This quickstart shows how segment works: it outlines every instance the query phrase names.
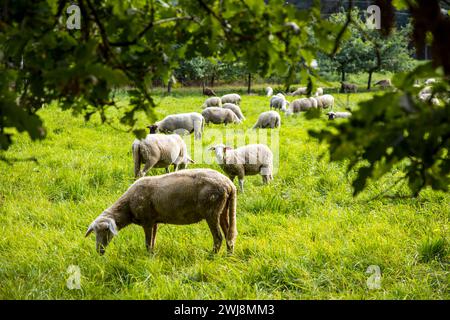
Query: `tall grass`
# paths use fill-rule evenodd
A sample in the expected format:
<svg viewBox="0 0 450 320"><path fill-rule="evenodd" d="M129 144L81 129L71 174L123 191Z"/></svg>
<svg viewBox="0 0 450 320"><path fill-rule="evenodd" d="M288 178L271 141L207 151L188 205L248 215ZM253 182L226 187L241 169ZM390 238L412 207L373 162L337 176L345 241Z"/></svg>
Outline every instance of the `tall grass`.
<svg viewBox="0 0 450 320"><path fill-rule="evenodd" d="M327 157L318 158L328 148L307 136L307 129L327 126L326 118L307 121L303 115L287 118L283 116L280 132L280 167L273 183L264 187L259 176L246 177L246 193L238 195L238 236L234 256L227 256L224 249L217 255L211 255L212 238L205 222L184 226L162 225L159 231L155 252L152 256L145 251L143 230L137 226L127 227L113 240L104 256L97 256L93 237L84 238L84 234L91 221L122 194L133 181L133 167L130 149L134 136L101 124L96 117L89 123L51 106L40 112L49 133L47 140L32 143L26 135L20 135L5 156L19 159L35 156L39 162L0 163L0 299L356 299L449 299L449 257L448 242L450 209L450 194L424 190L417 199L408 198L407 186L398 185L380 197L375 197L390 187L396 172L370 184L369 189L356 198L351 197L350 179L355 172L346 173L344 163L330 163ZM185 96L159 97L156 112L158 117L175 112L198 111L205 97L190 94ZM242 109L247 119L239 128L251 128L260 112L267 110L268 102L264 96L243 96ZM378 264L382 273L382 287L376 291L367 287L367 267ZM66 285L69 265L78 265L81 271L81 290L69 290ZM351 95L350 103L356 107L356 102L369 98L370 94ZM149 174L162 174L164 169L154 169ZM345 96L337 95L338 101L345 101ZM217 164L207 166L221 171ZM197 164L191 167L203 167L207 165Z"/></svg>

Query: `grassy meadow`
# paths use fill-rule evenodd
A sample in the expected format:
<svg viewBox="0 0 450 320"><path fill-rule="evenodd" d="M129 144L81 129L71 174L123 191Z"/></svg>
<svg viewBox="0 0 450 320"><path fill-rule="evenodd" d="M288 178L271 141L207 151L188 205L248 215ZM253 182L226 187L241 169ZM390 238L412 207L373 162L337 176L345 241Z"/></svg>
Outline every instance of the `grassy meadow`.
<svg viewBox="0 0 450 320"><path fill-rule="evenodd" d="M450 299L450 247L449 242L450 194L425 190L415 199L409 197L409 191L403 183L392 187L396 179L402 175L398 168L382 179L371 182L367 190L356 198L352 197L351 180L356 172L346 172L345 163L330 163L327 156L319 158L328 148L308 136L307 129L326 127L327 118L308 120L302 115L287 118L282 114L282 126L279 130L279 169L270 185L262 185L261 176L246 177L245 194L238 194L237 220L238 234L234 255L227 257L224 243L218 255L211 255L212 238L206 222L187 226L160 225L154 255L146 253L143 229L134 225L121 230L108 247L104 257L96 254L94 237L83 237L90 223L123 193L133 181L133 163L131 153L132 134L104 125L95 116L89 123L52 105L40 111L48 133L47 139L32 143L26 134L19 136L4 157L20 159L35 157L37 161L0 162L0 299ZM176 94L172 97L158 97L155 113L159 119L168 114L192 111L200 112L204 97L199 94ZM231 125L226 128L247 129L252 127L260 112L268 110L268 98L261 95L243 96L241 107L247 119L242 125ZM66 285L69 265L79 266L81 273L81 289L69 290ZM379 266L382 281L377 289L366 285L374 275L366 272L369 266ZM356 107L357 102L369 98L372 93L359 93L351 96L351 106ZM346 96L337 94L338 110L344 107ZM210 167L222 172L217 165L194 164L191 168ZM152 169L150 175L163 174L165 169ZM212 129L226 130L224 126L210 125L205 131ZM203 146L208 148L210 141L203 139Z"/></svg>

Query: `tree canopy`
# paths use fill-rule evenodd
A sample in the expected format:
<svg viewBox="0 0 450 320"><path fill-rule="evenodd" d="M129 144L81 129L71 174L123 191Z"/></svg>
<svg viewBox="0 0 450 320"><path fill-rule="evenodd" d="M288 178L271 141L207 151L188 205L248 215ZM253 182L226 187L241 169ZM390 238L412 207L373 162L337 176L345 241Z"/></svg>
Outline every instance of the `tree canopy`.
<svg viewBox="0 0 450 320"><path fill-rule="evenodd" d="M351 16L352 0L345 21L333 22L321 16L320 1L315 1L309 10L299 10L282 0L226 0L130 0L76 0L80 15L80 29L68 28L66 23L73 13L66 11L73 2L62 0L4 0L2 4L0 29L0 150L8 149L16 132L27 132L33 140L45 138L45 125L37 112L44 106L56 101L61 108L84 115L87 121L94 114L99 114L103 122L109 122L107 108L126 108L120 121L139 137L147 132L137 124L137 114L143 112L152 121L154 104L150 89L153 80L162 79L166 82L182 61L197 57L210 58L220 57L224 61L241 61L250 73L285 75L286 87L298 76L309 81L311 87L315 87L316 71L310 67L319 52L332 56L346 51L341 45L347 39L353 40L351 26L357 25ZM356 193L362 190L368 178L382 174L395 164L406 159L410 162L404 170L414 191L429 185L436 189L447 189L450 166L448 155L450 136L450 103L444 99L441 106L430 106L418 100L414 80L421 77L436 77L441 80L434 90L437 95L448 95L450 68L448 56L450 41L450 19L442 11L437 0L398 0L394 1L376 1L382 10L380 37L388 37L394 24L394 9L409 10L412 16L412 39L417 49L421 51L426 43L431 46L433 62L395 78L398 91L378 96L363 104L350 122L334 124L332 129L313 134L331 144L331 160L351 159L350 168L361 164L354 184ZM119 86L129 86L129 106L119 107L110 93ZM375 68L382 68L378 60ZM363 45L355 40L355 45Z"/></svg>

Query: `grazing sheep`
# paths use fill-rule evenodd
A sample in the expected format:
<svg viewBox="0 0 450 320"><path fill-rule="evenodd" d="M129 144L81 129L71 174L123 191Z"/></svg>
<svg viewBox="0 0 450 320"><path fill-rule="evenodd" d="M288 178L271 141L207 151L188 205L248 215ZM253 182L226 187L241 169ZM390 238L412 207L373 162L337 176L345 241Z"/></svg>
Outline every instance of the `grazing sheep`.
<svg viewBox="0 0 450 320"><path fill-rule="evenodd" d="M221 97L222 104L228 103L232 103L238 105L240 105L241 98L239 94L227 94Z"/></svg>
<svg viewBox="0 0 450 320"><path fill-rule="evenodd" d="M266 90L266 96L269 97L273 95L273 89L270 87L268 87L264 90Z"/></svg>
<svg viewBox="0 0 450 320"><path fill-rule="evenodd" d="M290 96L305 95L309 92L308 91L307 87L301 87L289 94Z"/></svg>
<svg viewBox="0 0 450 320"><path fill-rule="evenodd" d="M221 99L218 97L211 97L207 99L206 100L202 106L203 110L204 109L208 107L221 107L222 105Z"/></svg>
<svg viewBox="0 0 450 320"><path fill-rule="evenodd" d="M353 84L344 82L340 82L341 84L341 88L340 92L343 93L347 93L352 92L356 93L358 88L356 84Z"/></svg>
<svg viewBox="0 0 450 320"><path fill-rule="evenodd" d="M149 170L154 167L159 168L165 168L167 174L169 171L169 167L172 163L176 172L180 165L185 169L189 163L195 163L188 156L186 144L180 136L176 134L169 135L157 134L149 134L145 139L139 140L135 140L132 145L132 151L134 163L134 170L135 178L145 176L148 171ZM140 171L141 163L144 163L144 169Z"/></svg>
<svg viewBox="0 0 450 320"><path fill-rule="evenodd" d="M170 133L174 132L178 129L183 129L190 133L194 132L195 139L200 139L204 128L204 124L205 120L201 114L194 112L188 113L177 114L166 116L163 120L159 121L152 125L148 126L150 133L162 132L163 133Z"/></svg>
<svg viewBox="0 0 450 320"><path fill-rule="evenodd" d="M256 123L253 127L253 129L260 128L276 128L281 126L281 118L278 112L274 111L268 111L260 114Z"/></svg>
<svg viewBox="0 0 450 320"><path fill-rule="evenodd" d="M216 94L211 88L205 87L207 88L203 88L203 95L210 96L216 96Z"/></svg>
<svg viewBox="0 0 450 320"><path fill-rule="evenodd" d="M374 86L379 86L383 89L385 89L389 87L392 87L392 84L390 80L388 79L385 79L381 80L375 83Z"/></svg>
<svg viewBox="0 0 450 320"><path fill-rule="evenodd" d="M214 107L211 107L207 108L202 111L202 115L205 120L206 125L210 122L214 124L220 124L225 123L223 124L234 123L239 123L241 122L237 116L232 110L223 108Z"/></svg>
<svg viewBox="0 0 450 320"><path fill-rule="evenodd" d="M154 250L158 223L164 223L180 225L194 224L206 219L214 240L213 252L217 253L220 249L223 237L222 238L221 229L225 237L229 254L233 252L237 232L236 223L236 188L231 180L215 170L207 169L193 169L180 171L159 176L145 177L138 180L112 205L96 218L89 227L85 235L86 237L94 231L96 235L96 248L98 253L103 255L111 239L123 228L133 223L142 226L144 230L146 246L150 253Z"/></svg>
<svg viewBox="0 0 450 320"><path fill-rule="evenodd" d="M428 86L424 87L424 88L420 90L419 95L419 96L428 94L432 94L433 92L433 88L431 86Z"/></svg>
<svg viewBox="0 0 450 320"><path fill-rule="evenodd" d="M285 99L284 95L280 94L278 94L274 96L270 99L270 109L274 108L275 109L279 109L283 111L285 111L287 110L287 106L289 106L289 102Z"/></svg>
<svg viewBox="0 0 450 320"><path fill-rule="evenodd" d="M326 95L318 96L315 98L317 101L317 106L322 109L325 109L329 107L333 108L334 106L334 98L333 96L329 94L324 94Z"/></svg>
<svg viewBox="0 0 450 320"><path fill-rule="evenodd" d="M430 93L421 93L423 94L419 94L419 99L424 102L430 102L434 105L440 105L441 103L441 101L436 97L435 97Z"/></svg>
<svg viewBox="0 0 450 320"><path fill-rule="evenodd" d="M328 117L328 120L333 120L337 118L349 118L353 115L349 112L329 112L327 113Z"/></svg>
<svg viewBox="0 0 450 320"><path fill-rule="evenodd" d="M425 85L430 85L434 83L436 83L436 79L434 78L430 78L425 81Z"/></svg>
<svg viewBox="0 0 450 320"><path fill-rule="evenodd" d="M220 144L208 149L215 151L217 162L230 178L232 182L237 175L239 182L240 190L244 193L244 177L247 175L253 175L260 174L265 184L269 183L269 181L273 180L273 153L268 146L261 144L255 144L247 145L236 149Z"/></svg>
<svg viewBox="0 0 450 320"><path fill-rule="evenodd" d="M234 112L238 118L238 119L242 121L246 119L245 118L239 106L235 104L229 103L225 103L222 107L226 109L228 109Z"/></svg>
<svg viewBox="0 0 450 320"><path fill-rule="evenodd" d="M324 94L323 90L324 89L320 87L316 89L315 96L317 96L315 97L320 96Z"/></svg>
<svg viewBox="0 0 450 320"><path fill-rule="evenodd" d="M292 102L289 107L289 109L286 114L287 115L291 115L291 114L309 110L309 109L318 107L318 99L313 97L309 97L311 98L303 98L297 99L293 101Z"/></svg>

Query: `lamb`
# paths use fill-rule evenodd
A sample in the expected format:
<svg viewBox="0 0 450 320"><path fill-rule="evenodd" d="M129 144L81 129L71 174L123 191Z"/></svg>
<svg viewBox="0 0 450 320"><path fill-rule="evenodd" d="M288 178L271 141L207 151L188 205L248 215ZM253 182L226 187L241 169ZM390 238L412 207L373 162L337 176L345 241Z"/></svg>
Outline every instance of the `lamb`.
<svg viewBox="0 0 450 320"><path fill-rule="evenodd" d="M379 85L381 88L385 89L392 86L392 84L390 80L388 79L385 79L381 80L375 83L374 86L375 86Z"/></svg>
<svg viewBox="0 0 450 320"><path fill-rule="evenodd" d="M340 92L345 93L353 92L356 93L358 88L356 84L347 83L345 82L341 82L341 88Z"/></svg>
<svg viewBox="0 0 450 320"><path fill-rule="evenodd" d="M204 109L208 107L221 107L222 105L221 99L218 97L211 97L207 99L206 100L202 106L203 110Z"/></svg>
<svg viewBox="0 0 450 320"><path fill-rule="evenodd" d="M177 114L166 116L163 120L159 121L152 125L148 126L151 134L158 132L166 133L170 133L174 132L178 129L183 129L190 133L194 132L195 139L199 139L201 138L204 127L205 120L201 114L194 112L188 113Z"/></svg>
<svg viewBox="0 0 450 320"><path fill-rule="evenodd" d="M322 109L325 109L329 107L333 108L334 106L334 98L333 96L329 94L325 94L325 95L315 97L315 98L317 101L317 106Z"/></svg>
<svg viewBox="0 0 450 320"><path fill-rule="evenodd" d="M311 97L309 98L303 98L297 99L292 102L289 107L289 109L286 114L289 115L300 112L309 110L309 109L318 107L318 99L316 98Z"/></svg>
<svg viewBox="0 0 450 320"><path fill-rule="evenodd" d="M238 118L238 119L242 121L246 119L245 118L239 106L235 104L229 103L225 103L222 107L226 109L228 109L234 112Z"/></svg>
<svg viewBox="0 0 450 320"><path fill-rule="evenodd" d="M266 90L266 96L269 97L273 95L273 89L271 87L267 87Z"/></svg>
<svg viewBox="0 0 450 320"><path fill-rule="evenodd" d="M276 128L281 126L281 118L278 112L274 111L268 111L260 114L256 123L253 127L253 129L260 128Z"/></svg>
<svg viewBox="0 0 450 320"><path fill-rule="evenodd" d="M337 118L349 118L353 115L349 112L329 112L327 113L328 117L328 120L333 120Z"/></svg>
<svg viewBox="0 0 450 320"><path fill-rule="evenodd" d="M289 94L292 96L302 95L306 95L308 92L308 91L307 87L301 87L299 88L293 92Z"/></svg>
<svg viewBox="0 0 450 320"><path fill-rule="evenodd" d="M274 108L275 109L279 109L283 111L285 111L287 110L287 106L289 106L289 102L285 99L284 95L280 94L277 94L270 99L270 109Z"/></svg>
<svg viewBox="0 0 450 320"><path fill-rule="evenodd" d="M222 104L228 103L232 103L240 106L241 98L239 94L227 94L223 96L222 95L221 100Z"/></svg>
<svg viewBox="0 0 450 320"><path fill-rule="evenodd" d="M176 172L180 165L184 168L186 168L188 163L194 163L194 161L188 157L186 144L180 136L176 134L169 135L157 134L149 134L144 140L135 140L132 145L132 151L134 163L134 170L135 178L145 176L148 171L149 170L154 167L159 168L165 168L167 174L169 171L169 167L172 163ZM141 163L144 163L144 168L141 172Z"/></svg>
<svg viewBox="0 0 450 320"><path fill-rule="evenodd" d="M216 93L210 88L206 87L206 89L204 86L203 91L203 95L210 96L216 96Z"/></svg>
<svg viewBox="0 0 450 320"><path fill-rule="evenodd" d="M244 193L244 177L247 175L252 175L261 174L264 184L266 184L273 180L273 154L269 147L263 144L254 144L248 145L235 149L221 144L219 144L208 149L215 152L217 162L224 171L230 178L232 182L236 176L238 177L240 190Z"/></svg>
<svg viewBox="0 0 450 320"><path fill-rule="evenodd" d="M107 246L113 237L118 234L118 231L133 223L142 226L144 230L146 246L149 252L153 252L155 244L158 223L164 223L180 225L194 224L206 219L214 240L213 252L218 253L222 243L221 229L225 237L228 252L232 254L237 234L236 221L236 188L231 180L219 172L209 169L189 169L158 176L144 177L136 181L116 202L97 217L89 226L85 236L89 236L94 231L96 235L96 248L100 256L104 254Z"/></svg>
<svg viewBox="0 0 450 320"><path fill-rule="evenodd" d="M203 110L202 115L204 118L207 125L210 121L214 124L220 124L225 123L223 124L234 123L239 123L241 122L237 116L232 110L223 108L214 107L210 107Z"/></svg>

